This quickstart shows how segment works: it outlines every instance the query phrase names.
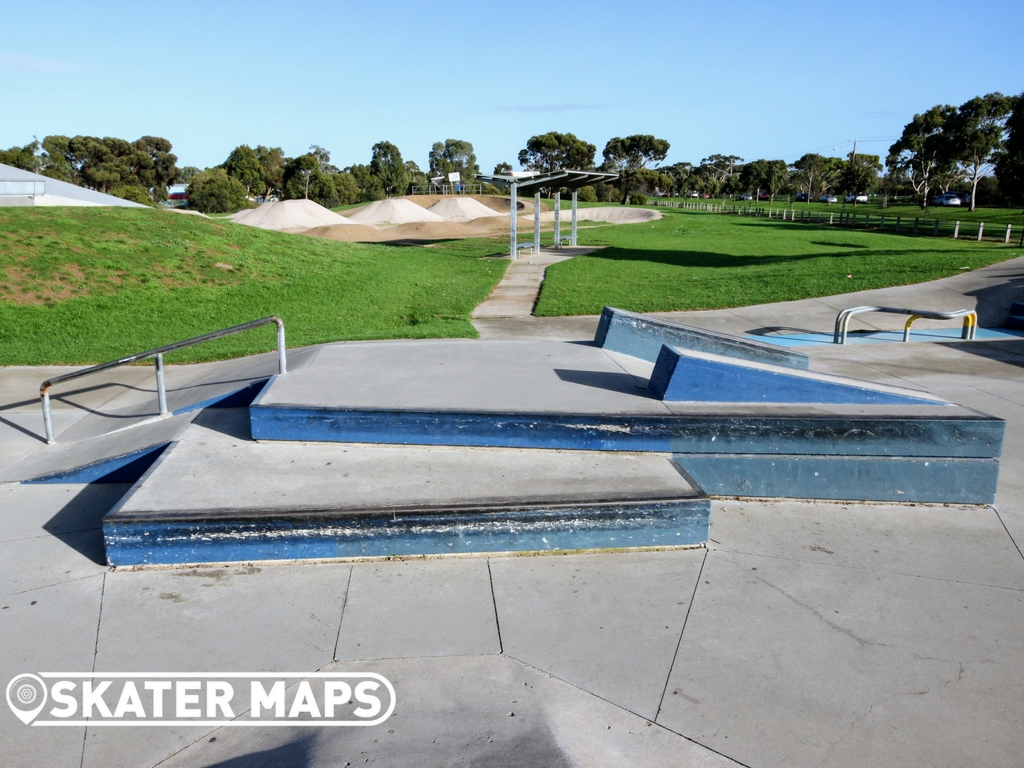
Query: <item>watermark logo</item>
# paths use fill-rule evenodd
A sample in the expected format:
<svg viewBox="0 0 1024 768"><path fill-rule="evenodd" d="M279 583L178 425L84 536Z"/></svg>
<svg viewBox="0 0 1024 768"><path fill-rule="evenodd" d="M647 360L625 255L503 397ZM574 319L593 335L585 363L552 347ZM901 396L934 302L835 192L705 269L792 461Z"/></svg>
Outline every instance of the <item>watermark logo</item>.
<svg viewBox="0 0 1024 768"><path fill-rule="evenodd" d="M20 721L30 726L164 726L181 725L321 727L328 726L374 726L386 721L395 710L396 699L394 687L384 676L374 673L325 672L321 673L22 673L8 682L6 693L8 706Z"/></svg>
<svg viewBox="0 0 1024 768"><path fill-rule="evenodd" d="M12 679L7 686L6 694L8 703L14 714L25 724L32 722L39 714L47 702L48 696L46 683L38 676L31 674L22 674Z"/></svg>

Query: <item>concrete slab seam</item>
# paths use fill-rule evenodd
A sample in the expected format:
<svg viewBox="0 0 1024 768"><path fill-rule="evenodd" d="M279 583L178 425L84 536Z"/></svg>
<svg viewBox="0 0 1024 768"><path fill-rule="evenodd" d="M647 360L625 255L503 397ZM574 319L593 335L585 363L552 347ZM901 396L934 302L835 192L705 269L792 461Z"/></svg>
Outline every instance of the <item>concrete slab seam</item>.
<svg viewBox="0 0 1024 768"><path fill-rule="evenodd" d="M743 763L695 739L644 716L620 704L582 687L577 684L558 676L516 657L506 654L501 654L506 658L549 678L569 686L587 695L600 700L618 709L636 717L652 727L656 727L681 738L705 750L721 757L742 768L753 768L749 764Z"/></svg>
<svg viewBox="0 0 1024 768"><path fill-rule="evenodd" d="M334 649L332 656L332 661L337 661L337 652L340 641L340 636L349 594L354 567L350 565L345 591L343 599Z"/></svg>
<svg viewBox="0 0 1024 768"><path fill-rule="evenodd" d="M876 568L861 567L849 564L828 562L754 552L749 552L737 549L732 549L716 541L715 551L750 557L801 563L816 566L820 566L869 573L878 573L897 577L921 579L932 581L973 586L985 589L997 589L1012 592L1024 592L1022 588L969 581L896 571L892 571Z"/></svg>
<svg viewBox="0 0 1024 768"><path fill-rule="evenodd" d="M656 722L660 714L671 678L675 663L678 656L686 626L696 598L705 565L707 561L709 550L706 550L697 575L694 586L681 629L666 678L666 679L656 712L654 722Z"/></svg>
<svg viewBox="0 0 1024 768"><path fill-rule="evenodd" d="M498 637L499 649L499 654L504 654L503 648L503 644L500 627L500 622L496 600L493 576L490 562L491 558L489 556L486 561L487 563L488 574L495 620L495 624Z"/></svg>
<svg viewBox="0 0 1024 768"><path fill-rule="evenodd" d="M1009 537L1019 555L1024 559L1024 553L1008 528L1004 520L997 507L993 505L992 508L997 518Z"/></svg>

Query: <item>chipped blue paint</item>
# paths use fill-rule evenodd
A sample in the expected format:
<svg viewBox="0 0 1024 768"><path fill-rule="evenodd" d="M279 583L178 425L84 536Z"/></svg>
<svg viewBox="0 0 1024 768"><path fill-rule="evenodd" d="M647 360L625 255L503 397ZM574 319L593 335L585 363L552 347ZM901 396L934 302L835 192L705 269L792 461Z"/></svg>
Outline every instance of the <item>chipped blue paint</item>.
<svg viewBox="0 0 1024 768"><path fill-rule="evenodd" d="M537 551L695 545L707 542L711 503L704 498L695 500L605 505L579 505L493 510L470 510L398 513L354 516L306 515L206 520L123 518L113 512L105 518L103 526L108 562L113 566L360 557L430 555L487 552Z"/></svg>
<svg viewBox="0 0 1024 768"><path fill-rule="evenodd" d="M965 504L992 504L995 498L999 465L996 459L962 459L909 457L791 456L687 454L674 456L674 461L710 496L787 498Z"/></svg>
<svg viewBox="0 0 1024 768"><path fill-rule="evenodd" d="M253 439L261 440L369 443L691 453L754 453L979 457L998 457L1001 453L1005 422L988 415L939 417L896 414L892 416L770 415L686 415L642 416L611 414L521 414L474 412L380 410L253 405L250 409Z"/></svg>
<svg viewBox="0 0 1024 768"><path fill-rule="evenodd" d="M804 354L752 339L703 329L605 306L600 319L594 342L596 346L652 362L656 360L663 345L667 345L734 358L767 363L798 369L809 369L809 358Z"/></svg>
<svg viewBox="0 0 1024 768"><path fill-rule="evenodd" d="M860 404L903 405L949 405L929 397L921 397L849 378L808 372L797 372L775 365L759 364L707 354L696 354L666 345L662 347L647 387L656 396L665 401Z"/></svg>

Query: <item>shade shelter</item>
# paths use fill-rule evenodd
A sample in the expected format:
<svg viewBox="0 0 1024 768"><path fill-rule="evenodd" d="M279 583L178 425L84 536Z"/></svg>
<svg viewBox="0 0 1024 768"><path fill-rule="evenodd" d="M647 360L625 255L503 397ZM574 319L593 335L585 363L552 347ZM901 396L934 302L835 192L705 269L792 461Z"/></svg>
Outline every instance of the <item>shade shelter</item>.
<svg viewBox="0 0 1024 768"><path fill-rule="evenodd" d="M511 198L510 213L510 258L515 261L518 251L529 247L534 254L540 251L540 198L542 188L556 188L554 202L554 247L559 248L564 240L574 247L577 243L577 226L578 192L580 187L601 183L608 183L617 179L619 174L593 171L571 170L560 170L549 172L522 172L505 175L477 175L479 181L510 189ZM517 199L520 192L534 192L534 236L532 242L519 244L517 226ZM571 234L567 237L561 237L560 220L560 195L563 188L571 190Z"/></svg>

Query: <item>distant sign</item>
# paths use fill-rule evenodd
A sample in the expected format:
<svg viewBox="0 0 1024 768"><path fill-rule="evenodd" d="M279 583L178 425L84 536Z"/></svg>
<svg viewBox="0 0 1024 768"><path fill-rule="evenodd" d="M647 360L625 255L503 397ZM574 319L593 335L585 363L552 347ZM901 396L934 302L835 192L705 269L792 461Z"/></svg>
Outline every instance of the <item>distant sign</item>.
<svg viewBox="0 0 1024 768"><path fill-rule="evenodd" d="M452 172L447 175L447 178L450 183L456 183L460 182L461 178L459 172Z"/></svg>

